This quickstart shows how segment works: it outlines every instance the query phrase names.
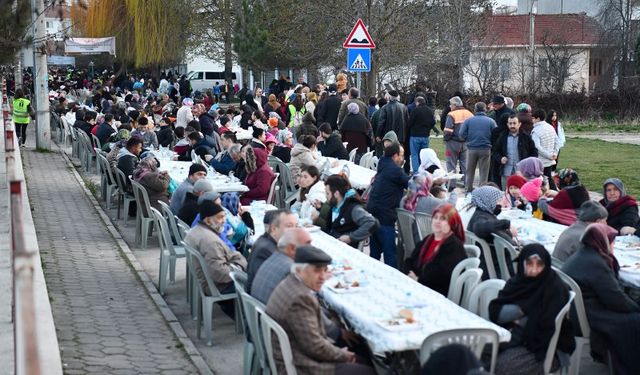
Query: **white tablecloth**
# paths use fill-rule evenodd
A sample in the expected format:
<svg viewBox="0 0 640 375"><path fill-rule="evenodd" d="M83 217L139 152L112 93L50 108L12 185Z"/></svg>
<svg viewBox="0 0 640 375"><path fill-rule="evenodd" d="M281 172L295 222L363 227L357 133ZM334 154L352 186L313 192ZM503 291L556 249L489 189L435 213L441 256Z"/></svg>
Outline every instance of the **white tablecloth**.
<svg viewBox="0 0 640 375"><path fill-rule="evenodd" d="M239 182L231 182L229 177L218 173L213 174L209 173L206 178L212 183L214 191L221 192L245 192L249 190L248 187ZM160 160L160 166L159 170L168 172L171 178L179 184L187 178L191 162L184 161Z"/></svg>
<svg viewBox="0 0 640 375"><path fill-rule="evenodd" d="M537 242L543 244L548 251L552 254L559 236L568 227L564 225L545 221L534 218L521 218L522 210L508 210L501 213L498 217L501 219L510 219L513 225L518 228L518 237L522 244ZM623 236L617 238L614 244L614 253L621 267L619 275L621 281L628 285L640 288L640 239L636 236Z"/></svg>
<svg viewBox="0 0 640 375"><path fill-rule="evenodd" d="M376 171L366 168L360 166L346 160L338 160L339 165L330 169L331 174L336 174L340 173L345 165L347 165L349 169L349 180L353 188L359 190L363 190L367 188L370 184L371 180L376 173ZM337 159L329 158L332 162Z"/></svg>
<svg viewBox="0 0 640 375"><path fill-rule="evenodd" d="M326 282L320 294L331 307L352 324L354 330L367 340L371 349L376 353L418 350L426 337L433 333L449 329L464 328L491 328L499 333L500 341L505 342L510 340L510 332L460 307L436 292L412 280L400 272L320 231L311 233L313 245L323 250L333 258L334 263L342 264L349 263L354 269L349 272L355 280L364 285L353 293L335 293L329 289L330 284ZM379 325L378 321L392 318L403 308L411 308L418 323L409 329L389 330Z"/></svg>

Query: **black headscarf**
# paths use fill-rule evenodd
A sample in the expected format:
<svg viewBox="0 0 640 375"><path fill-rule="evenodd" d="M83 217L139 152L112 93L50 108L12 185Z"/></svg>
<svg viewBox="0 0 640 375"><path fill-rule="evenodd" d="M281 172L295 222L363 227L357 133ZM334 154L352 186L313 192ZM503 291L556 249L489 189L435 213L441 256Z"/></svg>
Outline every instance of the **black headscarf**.
<svg viewBox="0 0 640 375"><path fill-rule="evenodd" d="M569 299L569 292L567 287L551 267L551 258L549 252L540 244L535 243L524 246L517 260L517 274L511 278L500 292L497 298L490 303L489 309L491 321L497 322L500 311L504 305L515 304L522 310L527 317L527 321L522 338L524 346L533 353L538 361L542 361L545 357L549 342L555 330L555 319L558 313ZM525 260L534 255L538 255L545 265L543 271L536 277L525 277ZM575 345L572 334L558 341L558 349L571 354Z"/></svg>

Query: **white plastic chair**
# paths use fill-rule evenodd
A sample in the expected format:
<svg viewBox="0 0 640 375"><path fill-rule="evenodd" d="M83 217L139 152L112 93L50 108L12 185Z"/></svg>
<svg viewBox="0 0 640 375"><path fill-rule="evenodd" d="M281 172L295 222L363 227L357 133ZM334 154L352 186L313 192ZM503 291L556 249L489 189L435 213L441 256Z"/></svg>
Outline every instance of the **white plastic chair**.
<svg viewBox="0 0 640 375"><path fill-rule="evenodd" d="M571 375L575 375L579 374L582 351L584 345L590 343L590 326L588 321L584 304L584 300L579 286L569 275L554 267L553 268L558 275L567 285L575 295L573 302L580 329L581 336L575 336L576 347L571 357L571 364L568 373Z"/></svg>
<svg viewBox="0 0 640 375"><path fill-rule="evenodd" d="M204 328L207 336L207 346L213 346L213 334L212 330L213 320L213 304L219 302L229 300L236 300L236 316L240 316L238 312L237 293L233 293L221 294L215 285L209 271L208 265L205 259L198 251L191 247L183 241L182 243L186 253L190 275L196 279L195 286L199 296L198 305L203 308L198 309L197 326L197 337L201 338L201 325L204 324ZM197 278L195 264L199 265L211 295L206 295L200 283ZM239 320L236 320L236 328L238 328Z"/></svg>
<svg viewBox="0 0 640 375"><path fill-rule="evenodd" d="M179 229L177 222L177 218L171 210L169 205L161 201L157 201L162 209L161 213L166 220L169 226L171 233L174 246L175 245L179 245L184 238L181 231Z"/></svg>
<svg viewBox="0 0 640 375"><path fill-rule="evenodd" d="M470 231L465 230L466 243L478 246L480 248L483 255L485 265L487 269L488 275L489 278L493 279L497 278L495 267L493 262L493 258L489 244L483 239L479 238L476 234Z"/></svg>
<svg viewBox="0 0 640 375"><path fill-rule="evenodd" d="M464 248L469 258L480 258L481 254L480 248L478 246L469 244L464 244Z"/></svg>
<svg viewBox="0 0 640 375"><path fill-rule="evenodd" d="M502 237L494 233L493 232L494 242L494 246L498 263L501 278L506 281L507 281L513 276L510 271L510 269L514 269L514 275L517 271L517 267L513 267L513 262L518 256L519 252L515 249L511 243ZM510 265L506 255L508 252L511 263ZM511 265L512 267L508 267Z"/></svg>
<svg viewBox="0 0 640 375"><path fill-rule="evenodd" d="M111 209L112 198L115 192L117 194L118 186L117 181L112 171L106 158L101 153L97 152L96 155L97 160L100 166L99 170L101 175L101 186L103 194L102 198L106 201L106 205L107 209Z"/></svg>
<svg viewBox="0 0 640 375"><path fill-rule="evenodd" d="M154 218L150 211L151 207L146 189L139 183L130 178L137 206L136 213L136 235L135 242L140 243L142 249L146 249L148 236L152 235Z"/></svg>
<svg viewBox="0 0 640 375"><path fill-rule="evenodd" d="M377 156L373 156L370 161L369 165L369 169L376 171L377 171L377 168L379 160Z"/></svg>
<svg viewBox="0 0 640 375"><path fill-rule="evenodd" d="M126 226L128 219L128 215L129 209L131 202L135 202L135 196L130 194L127 190L127 182L128 180L124 173L120 169L116 168L112 170L115 172L115 177L118 188L117 195L118 193L117 210L117 219L120 219L120 208L121 204L123 205L124 215L124 222Z"/></svg>
<svg viewBox="0 0 640 375"><path fill-rule="evenodd" d="M171 234L165 218L159 211L152 207L150 208L156 220L157 230L157 234L160 246L160 253L159 276L158 288L161 295L164 295L166 288L167 273L172 284L175 283L175 277L176 259L185 257L185 251L183 246L174 246L171 238Z"/></svg>
<svg viewBox="0 0 640 375"><path fill-rule="evenodd" d="M454 329L434 333L428 336L423 342L420 351L420 362L421 366L425 364L433 352L444 346L452 344L460 344L469 348L478 359L482 354L484 347L488 344L492 345L492 350L490 372L494 373L498 352L499 339L498 334L495 330L484 328L465 328L463 329Z"/></svg>
<svg viewBox="0 0 640 375"><path fill-rule="evenodd" d="M449 299L462 307L468 306L468 303L471 292L480 281L482 276L483 271L478 268L473 269L469 269L463 272L456 280L453 291L450 288L448 299Z"/></svg>
<svg viewBox="0 0 640 375"><path fill-rule="evenodd" d="M349 162L355 163L355 159L356 155L358 149L356 147L349 152Z"/></svg>
<svg viewBox="0 0 640 375"><path fill-rule="evenodd" d="M362 155L362 156L359 162L359 165L365 168L370 168L370 166L371 160L374 155L374 151L369 151Z"/></svg>
<svg viewBox="0 0 640 375"><path fill-rule="evenodd" d="M498 296L499 291L503 289L506 283L503 279L491 279L490 280L486 280L480 283L473 289L469 298L468 310L478 315L487 320L489 320L489 303Z"/></svg>
<svg viewBox="0 0 640 375"><path fill-rule="evenodd" d="M468 297L473 289L480 279L477 280L475 284L469 286L465 284L464 280L460 280L462 274L467 270L478 269L480 262L478 258L468 258L459 262L453 270L450 277L449 290L447 298L455 303L464 307L468 301ZM465 291L465 298L462 300L467 300L464 305L461 305L462 290L463 286ZM466 276L470 281L474 279L470 276ZM482 273L480 269L480 278Z"/></svg>
<svg viewBox="0 0 640 375"><path fill-rule="evenodd" d="M569 299L565 305L556 316L555 321L555 330L553 335L550 340L543 364L543 369L545 375L550 373L551 368L556 351L560 332L563 320L568 312L575 297L575 293L573 291L569 291Z"/></svg>
<svg viewBox="0 0 640 375"><path fill-rule="evenodd" d="M262 315L260 316L263 341L270 369L272 374L278 374L276 363L273 354L273 346L272 335L275 334L278 341L284 364L286 375L297 375L297 372L293 362L293 357L289 339L285 331L277 322L267 315L264 311L260 311Z"/></svg>
<svg viewBox="0 0 640 375"><path fill-rule="evenodd" d="M275 173L275 175L272 181L271 182L269 191L268 196L266 202L268 204L274 204L276 199L278 185L277 187L277 184L279 176L279 173Z"/></svg>
<svg viewBox="0 0 640 375"><path fill-rule="evenodd" d="M261 316L266 308L266 306L258 300L248 294L244 290L240 292L242 305L246 318L248 331L247 342L251 344L253 348L253 356L250 369L252 374L270 374L270 368L265 349L265 345L261 328Z"/></svg>
<svg viewBox="0 0 640 375"><path fill-rule="evenodd" d="M398 208L396 209L398 221L397 221L399 230L398 230L401 241L403 245L404 253L403 259L407 260L406 259L410 257L415 248L415 242L414 238L413 229L415 222L415 217L413 213L402 208Z"/></svg>
<svg viewBox="0 0 640 375"><path fill-rule="evenodd" d="M432 226L432 215L420 212L416 212L415 215L416 226L418 231L419 238L423 239L429 234L433 233Z"/></svg>

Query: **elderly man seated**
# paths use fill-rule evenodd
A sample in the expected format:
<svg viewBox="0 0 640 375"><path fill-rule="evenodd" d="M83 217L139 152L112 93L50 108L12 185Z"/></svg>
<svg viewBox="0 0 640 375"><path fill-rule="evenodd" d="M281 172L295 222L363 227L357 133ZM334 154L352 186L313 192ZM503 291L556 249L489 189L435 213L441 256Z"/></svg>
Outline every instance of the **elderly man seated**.
<svg viewBox="0 0 640 375"><path fill-rule="evenodd" d="M346 374L354 375L363 374L375 374L374 369L362 364L356 363L356 354L346 349L342 349L332 344L326 334L321 316L321 308L315 293L319 292L323 284L328 278L327 266L331 263L331 258L321 250L312 246L302 246L297 249L291 273L279 284L273 292L267 305L266 313L282 326L289 338L295 366L297 373L301 375ZM274 355L278 368L278 373L284 373L284 367L282 355L277 343L274 347Z"/></svg>
<svg viewBox="0 0 640 375"><path fill-rule="evenodd" d="M276 251L264 261L254 277L251 295L266 305L273 291L277 286L289 274L298 247L311 244L311 238L308 232L302 228L286 229L278 241Z"/></svg>
<svg viewBox="0 0 640 375"><path fill-rule="evenodd" d="M595 201L588 200L582 203L580 207L580 213L578 217L578 221L563 231L559 237L553 252L552 256L562 262L566 262L573 254L577 252L581 245L580 239L586 230L587 226L593 223L607 223L608 212L601 204Z"/></svg>
<svg viewBox="0 0 640 375"><path fill-rule="evenodd" d="M235 292L235 290L232 280L228 274L233 270L232 265L239 267L244 270L247 265L246 259L239 252L233 251L227 246L220 236L224 227L226 216L225 212L221 206L211 201L204 201L200 206L200 214L201 220L198 225L191 229L185 238L185 242L199 252L204 258L207 264L209 273L216 287L222 294ZM207 295L211 295L202 269L199 263L195 263L194 267L200 284ZM225 301L220 303L222 310L228 315L233 317L234 311L233 301Z"/></svg>
<svg viewBox="0 0 640 375"><path fill-rule="evenodd" d="M192 164L189 169L188 176L178 187L172 194L170 203L170 207L174 215L178 215L184 203L187 192L192 192L194 184L199 180L206 178L207 174L207 169L203 165L197 164Z"/></svg>

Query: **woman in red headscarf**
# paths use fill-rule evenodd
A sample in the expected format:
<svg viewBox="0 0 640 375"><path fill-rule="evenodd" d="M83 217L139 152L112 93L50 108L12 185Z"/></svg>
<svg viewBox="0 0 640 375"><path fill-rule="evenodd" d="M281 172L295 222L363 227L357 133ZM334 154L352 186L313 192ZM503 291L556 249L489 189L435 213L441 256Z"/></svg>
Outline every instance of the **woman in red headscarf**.
<svg viewBox="0 0 640 375"><path fill-rule="evenodd" d="M432 213L432 227L433 233L424 238L416 247L412 255L407 261L407 267L409 271L409 277L447 297L451 274L456 265L467 257L464 247L464 230L462 221L454 206L448 203L439 206Z"/></svg>

